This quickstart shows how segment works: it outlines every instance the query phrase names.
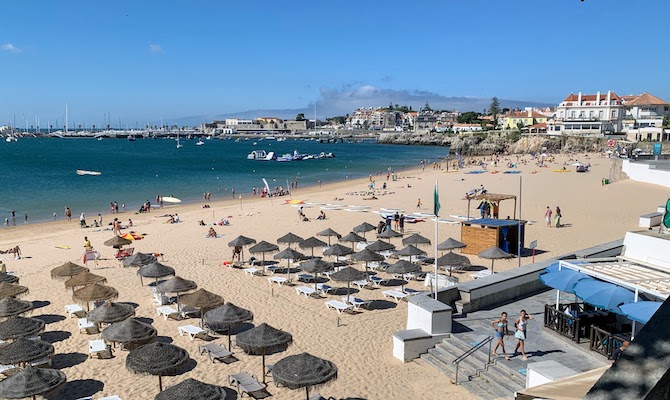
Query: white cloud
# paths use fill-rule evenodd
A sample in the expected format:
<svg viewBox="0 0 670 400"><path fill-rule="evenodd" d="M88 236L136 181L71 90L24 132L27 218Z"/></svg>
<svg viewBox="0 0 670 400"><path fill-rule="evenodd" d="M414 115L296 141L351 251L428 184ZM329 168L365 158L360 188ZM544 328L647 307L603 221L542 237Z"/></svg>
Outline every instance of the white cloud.
<svg viewBox="0 0 670 400"><path fill-rule="evenodd" d="M20 53L22 50L11 43L8 43L0 45L0 50L12 53Z"/></svg>
<svg viewBox="0 0 670 400"><path fill-rule="evenodd" d="M164 54L165 52L161 45L157 44L150 44L148 47L149 52L152 54Z"/></svg>

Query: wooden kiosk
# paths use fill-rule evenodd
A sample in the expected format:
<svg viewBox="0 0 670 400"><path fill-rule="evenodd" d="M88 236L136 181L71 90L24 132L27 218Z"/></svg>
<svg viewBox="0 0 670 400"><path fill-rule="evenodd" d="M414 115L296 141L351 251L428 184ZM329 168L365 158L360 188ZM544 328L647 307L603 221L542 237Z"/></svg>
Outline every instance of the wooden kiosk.
<svg viewBox="0 0 670 400"><path fill-rule="evenodd" d="M502 250L511 254L518 254L519 239L521 244L522 251L524 247L525 226L527 221L485 218L487 219L475 219L461 222L461 241L468 246L461 249L461 253L468 254L475 254L492 247L497 246Z"/></svg>

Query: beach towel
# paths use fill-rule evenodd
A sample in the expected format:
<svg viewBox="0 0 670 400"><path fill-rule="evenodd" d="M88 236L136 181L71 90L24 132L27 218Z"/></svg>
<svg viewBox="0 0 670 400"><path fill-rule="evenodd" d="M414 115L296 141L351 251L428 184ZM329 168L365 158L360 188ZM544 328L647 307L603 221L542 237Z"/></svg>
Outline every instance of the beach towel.
<svg viewBox="0 0 670 400"><path fill-rule="evenodd" d="M487 172L488 171L482 170L477 170L473 171L465 172L465 174L479 174Z"/></svg>
<svg viewBox="0 0 670 400"><path fill-rule="evenodd" d="M502 173L507 174L519 174L522 172L520 171L505 171Z"/></svg>

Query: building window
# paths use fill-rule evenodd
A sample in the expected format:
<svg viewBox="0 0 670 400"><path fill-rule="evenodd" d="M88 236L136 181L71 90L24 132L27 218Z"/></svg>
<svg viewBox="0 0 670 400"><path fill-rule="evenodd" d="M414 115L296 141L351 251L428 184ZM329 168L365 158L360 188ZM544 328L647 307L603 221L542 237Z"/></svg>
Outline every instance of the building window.
<svg viewBox="0 0 670 400"><path fill-rule="evenodd" d="M616 118L616 110L612 110L611 116L612 118Z"/></svg>
<svg viewBox="0 0 670 400"><path fill-rule="evenodd" d="M571 118L575 118L575 111L571 111Z"/></svg>
<svg viewBox="0 0 670 400"><path fill-rule="evenodd" d="M602 120L603 118L603 111L599 111L599 119Z"/></svg>

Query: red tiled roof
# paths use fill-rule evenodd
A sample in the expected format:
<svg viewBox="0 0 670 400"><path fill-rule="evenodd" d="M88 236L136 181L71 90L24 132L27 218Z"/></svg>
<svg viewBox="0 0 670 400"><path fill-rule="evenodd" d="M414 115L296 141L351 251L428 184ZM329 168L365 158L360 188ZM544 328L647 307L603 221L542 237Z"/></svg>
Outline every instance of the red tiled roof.
<svg viewBox="0 0 670 400"><path fill-rule="evenodd" d="M546 129L547 125L547 123L539 123L537 124L533 124L535 125L528 126L528 128L533 129Z"/></svg>
<svg viewBox="0 0 670 400"><path fill-rule="evenodd" d="M581 94L581 101L597 101L597 94ZM571 93L563 102L575 102L579 100L579 95ZM611 100L622 100L615 92L611 92ZM607 92L603 93L601 91L600 96L600 100L602 101L607 99Z"/></svg>
<svg viewBox="0 0 670 400"><path fill-rule="evenodd" d="M637 96L625 96L628 97L632 97L630 100L626 98L626 105L668 105L669 103L655 96L646 92L642 94Z"/></svg>

